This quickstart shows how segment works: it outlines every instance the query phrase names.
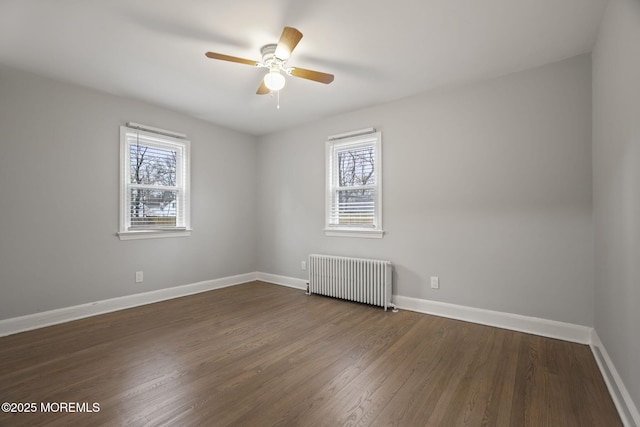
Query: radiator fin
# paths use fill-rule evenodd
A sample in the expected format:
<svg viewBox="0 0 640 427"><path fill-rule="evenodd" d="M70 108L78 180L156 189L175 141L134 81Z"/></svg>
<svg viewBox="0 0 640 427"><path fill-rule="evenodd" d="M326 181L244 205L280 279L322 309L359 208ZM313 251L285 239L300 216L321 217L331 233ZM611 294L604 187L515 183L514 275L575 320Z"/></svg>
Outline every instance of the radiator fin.
<svg viewBox="0 0 640 427"><path fill-rule="evenodd" d="M383 307L387 309L391 304L392 272L392 264L388 261L313 254L309 258L309 293L317 294L369 304Z"/></svg>

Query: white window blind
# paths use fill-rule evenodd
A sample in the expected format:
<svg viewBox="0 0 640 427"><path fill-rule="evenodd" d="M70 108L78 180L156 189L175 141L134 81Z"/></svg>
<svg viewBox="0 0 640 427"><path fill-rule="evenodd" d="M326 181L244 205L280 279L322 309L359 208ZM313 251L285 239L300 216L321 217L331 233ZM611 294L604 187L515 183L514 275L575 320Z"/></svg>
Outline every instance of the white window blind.
<svg viewBox="0 0 640 427"><path fill-rule="evenodd" d="M327 141L327 202L326 229L329 234L342 231L358 234L370 232L367 237L382 237L381 210L380 159L381 133L373 131L365 134Z"/></svg>

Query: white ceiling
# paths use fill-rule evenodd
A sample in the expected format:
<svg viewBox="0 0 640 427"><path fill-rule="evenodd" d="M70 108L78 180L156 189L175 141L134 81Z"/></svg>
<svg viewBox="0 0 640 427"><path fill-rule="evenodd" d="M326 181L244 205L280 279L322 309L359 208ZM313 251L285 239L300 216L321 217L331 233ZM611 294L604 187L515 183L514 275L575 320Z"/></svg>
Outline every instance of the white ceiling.
<svg viewBox="0 0 640 427"><path fill-rule="evenodd" d="M498 76L591 51L608 0L262 0L0 0L0 63L123 96L140 99L251 134L260 135L324 117L442 87ZM210 51L259 60L261 45L277 42L284 25L298 28L305 35L289 60L289 65L336 74L335 81L330 85L289 77L280 97L281 108L277 111L275 97L255 95L265 69L205 58L204 52Z"/></svg>

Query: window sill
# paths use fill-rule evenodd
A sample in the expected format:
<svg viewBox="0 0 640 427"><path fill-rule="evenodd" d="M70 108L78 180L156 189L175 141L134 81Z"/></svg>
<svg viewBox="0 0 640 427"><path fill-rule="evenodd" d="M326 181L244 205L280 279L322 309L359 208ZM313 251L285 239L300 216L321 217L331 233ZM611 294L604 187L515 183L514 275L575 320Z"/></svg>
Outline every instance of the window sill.
<svg viewBox="0 0 640 427"><path fill-rule="evenodd" d="M182 229L178 230L148 230L128 231L120 232L116 233L120 240L127 240L144 239L161 238L184 237L191 235L191 229Z"/></svg>
<svg viewBox="0 0 640 427"><path fill-rule="evenodd" d="M382 238L384 234L384 230L362 229L355 228L351 229L341 229L327 228L324 230L326 236L337 237L346 237L369 238Z"/></svg>

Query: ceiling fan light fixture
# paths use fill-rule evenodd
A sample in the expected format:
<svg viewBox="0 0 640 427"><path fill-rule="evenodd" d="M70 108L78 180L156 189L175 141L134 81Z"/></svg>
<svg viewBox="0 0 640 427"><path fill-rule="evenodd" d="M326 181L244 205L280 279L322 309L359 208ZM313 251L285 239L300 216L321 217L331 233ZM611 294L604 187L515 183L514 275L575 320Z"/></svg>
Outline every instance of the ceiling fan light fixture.
<svg viewBox="0 0 640 427"><path fill-rule="evenodd" d="M264 76L264 85L272 91L278 91L282 89L285 85L285 77L281 74L279 70L272 70Z"/></svg>

